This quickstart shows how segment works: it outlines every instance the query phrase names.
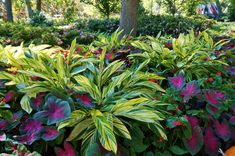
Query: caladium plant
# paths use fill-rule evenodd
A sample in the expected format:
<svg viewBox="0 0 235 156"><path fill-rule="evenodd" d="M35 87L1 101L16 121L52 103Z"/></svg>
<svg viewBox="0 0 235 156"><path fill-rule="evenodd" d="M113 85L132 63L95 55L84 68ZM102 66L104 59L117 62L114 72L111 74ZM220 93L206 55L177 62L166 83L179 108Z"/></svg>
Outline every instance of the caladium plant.
<svg viewBox="0 0 235 156"><path fill-rule="evenodd" d="M174 146L181 146L181 153L184 148L192 155L208 154L209 155L219 155L218 150L229 144L232 140L231 135L233 128L233 123L235 107L232 105L232 101L233 97L227 93L229 93L232 91L232 87L228 87L224 90L221 89L223 85L227 85L228 82L221 80L221 74L216 73L215 76L214 83L209 82L201 79L188 82L186 80L182 75L176 74L176 76L168 78L170 86L166 91L165 97L159 99L171 103L173 104L167 108L170 113L167 120L167 127L169 127L171 131L170 135L176 133L175 137L175 142L177 142ZM180 118L186 118L185 125L189 124L190 126L191 135L183 135L178 133L181 127L185 127L183 131L182 129L180 133L187 134L186 127L178 117L182 115L186 115ZM181 82L180 84L184 87L178 89L172 84L172 80L174 80L174 78L178 79L185 80L183 86ZM183 139L184 144L182 144L182 137Z"/></svg>
<svg viewBox="0 0 235 156"><path fill-rule="evenodd" d="M204 137L205 151L208 155L213 156L218 155L218 152L220 145L219 139L216 137L212 128L207 128L204 135Z"/></svg>
<svg viewBox="0 0 235 156"><path fill-rule="evenodd" d="M192 97L198 94L199 92L199 87L196 81L192 81L188 83L187 83L185 87L185 88L182 89L181 94L183 97L184 101L187 101Z"/></svg>
<svg viewBox="0 0 235 156"><path fill-rule="evenodd" d="M183 75L179 75L174 77L169 77L168 80L169 78L169 83L170 83L172 88L174 88L178 90L181 90L185 83L185 77Z"/></svg>
<svg viewBox="0 0 235 156"><path fill-rule="evenodd" d="M50 141L55 139L59 136L59 132L55 128L51 127L49 127L43 124L44 123L39 120L35 119L28 119L22 124L21 125L19 129L21 135L20 136L16 136L14 137L19 143L31 145L34 142L42 138L42 139L46 141Z"/></svg>
<svg viewBox="0 0 235 156"><path fill-rule="evenodd" d="M46 121L47 125L50 125L63 121L69 117L71 113L71 109L69 103L66 101L64 101L53 96L49 96L47 100L43 107L42 111L40 111L34 114L34 118L40 119L41 120Z"/></svg>

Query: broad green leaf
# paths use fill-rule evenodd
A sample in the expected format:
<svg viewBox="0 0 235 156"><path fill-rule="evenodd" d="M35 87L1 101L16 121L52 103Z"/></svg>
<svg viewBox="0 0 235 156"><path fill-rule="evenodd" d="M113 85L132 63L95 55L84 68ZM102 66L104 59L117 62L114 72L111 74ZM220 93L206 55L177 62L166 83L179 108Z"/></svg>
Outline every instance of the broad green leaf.
<svg viewBox="0 0 235 156"><path fill-rule="evenodd" d="M119 109L124 108L131 106L133 106L139 104L148 100L147 98L141 97L142 98L137 98L129 100L119 103L118 103L113 107L112 111L115 111Z"/></svg>
<svg viewBox="0 0 235 156"><path fill-rule="evenodd" d="M122 121L115 117L114 116L113 121L114 132L120 135L121 133L121 137L122 136L128 139L131 139L131 137L129 132L125 125L124 125Z"/></svg>
<svg viewBox="0 0 235 156"><path fill-rule="evenodd" d="M77 136L81 135L82 131L83 133L91 123L92 121L91 119L87 119L85 120L84 120L78 123L73 129L69 136L66 140L68 141L72 141L72 140L76 139Z"/></svg>
<svg viewBox="0 0 235 156"><path fill-rule="evenodd" d="M117 151L117 144L115 136L113 132L113 128L112 128L107 120L103 114L98 110L92 110L91 114L96 127L98 132L99 132L99 138L100 142L105 149L109 151L113 151L115 154Z"/></svg>
<svg viewBox="0 0 235 156"><path fill-rule="evenodd" d="M88 147L86 151L85 156L101 156L101 153L100 148L98 143L94 143L92 144Z"/></svg>
<svg viewBox="0 0 235 156"><path fill-rule="evenodd" d="M145 109L143 108L138 108L128 107L124 107L126 108L118 109L118 110L114 112L114 115L118 116L122 116L133 119L139 121L149 123L154 123L159 120L164 120L159 116L154 112L155 111Z"/></svg>
<svg viewBox="0 0 235 156"><path fill-rule="evenodd" d="M83 120L86 115L86 112L85 112L81 110L76 110L72 112L70 118L66 119L66 120L59 123L59 125L57 129L59 130L65 127L72 127L78 123Z"/></svg>
<svg viewBox="0 0 235 156"><path fill-rule="evenodd" d="M179 147L180 146L175 145L173 147L172 145L169 149L173 154L180 155L184 155L188 153L188 151Z"/></svg>
<svg viewBox="0 0 235 156"><path fill-rule="evenodd" d="M29 115L32 111L32 109L30 105L30 97L28 95L24 95L21 100L20 102L21 106L21 108L27 112Z"/></svg>

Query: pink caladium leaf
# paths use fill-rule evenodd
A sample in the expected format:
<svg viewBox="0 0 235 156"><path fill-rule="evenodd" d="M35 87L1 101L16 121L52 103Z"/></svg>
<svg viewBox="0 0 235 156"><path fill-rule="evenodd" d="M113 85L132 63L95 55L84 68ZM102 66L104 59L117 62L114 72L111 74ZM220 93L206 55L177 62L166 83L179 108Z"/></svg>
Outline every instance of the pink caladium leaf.
<svg viewBox="0 0 235 156"><path fill-rule="evenodd" d="M55 149L56 151L57 156L76 156L74 148L68 143L66 141L64 144L64 149L58 147Z"/></svg>
<svg viewBox="0 0 235 156"><path fill-rule="evenodd" d="M38 112L32 116L36 119L39 119L47 122L47 125L50 125L63 121L69 117L71 113L71 109L69 103L53 96L52 96L48 98L46 104L44 106L43 111Z"/></svg>
<svg viewBox="0 0 235 156"><path fill-rule="evenodd" d="M218 136L225 141L228 141L229 140L231 136L231 132L228 124L226 121L221 122L221 124L217 119L214 123L215 129L215 131L217 135Z"/></svg>
<svg viewBox="0 0 235 156"><path fill-rule="evenodd" d="M43 134L42 134L41 138L46 141L50 141L55 139L59 136L59 132L54 128L45 127L44 130Z"/></svg>
<svg viewBox="0 0 235 156"><path fill-rule="evenodd" d="M182 91L181 92L182 97L183 95L184 101L190 100L189 99L193 96L194 96L199 93L200 90L198 85L196 81L191 81L193 82L188 83L185 88L184 87Z"/></svg>
<svg viewBox="0 0 235 156"><path fill-rule="evenodd" d="M223 92L219 91L215 91L215 96L218 98L216 99L223 100L225 99L225 94Z"/></svg>
<svg viewBox="0 0 235 156"><path fill-rule="evenodd" d="M6 141L7 138L5 133L0 133L0 143L2 141Z"/></svg>
<svg viewBox="0 0 235 156"><path fill-rule="evenodd" d="M219 153L218 152L220 145L220 144L219 140L215 136L213 132L212 128L207 128L209 129L206 129L205 133L204 138L205 152L210 156L217 156Z"/></svg>
<svg viewBox="0 0 235 156"><path fill-rule="evenodd" d="M199 121L196 117L192 116L186 116L186 118L192 127L193 128L199 125Z"/></svg>
<svg viewBox="0 0 235 156"><path fill-rule="evenodd" d="M188 151L191 155L196 155L201 149L203 145L203 135L200 127L199 126L195 126L197 127L194 127L192 133L192 137L189 139L185 139L183 140L184 144L184 145Z"/></svg>
<svg viewBox="0 0 235 156"><path fill-rule="evenodd" d="M208 103L217 108L218 108L219 104L219 102L217 98L215 93L217 93L213 90L204 90L204 94L206 99Z"/></svg>
<svg viewBox="0 0 235 156"><path fill-rule="evenodd" d="M230 124L234 126L235 126L235 116L232 116L229 121Z"/></svg>
<svg viewBox="0 0 235 156"><path fill-rule="evenodd" d="M169 77L168 79L170 83L171 87L177 90L183 89L181 88L183 87L185 83L185 79L183 75L179 75L174 77Z"/></svg>
<svg viewBox="0 0 235 156"><path fill-rule="evenodd" d="M93 108L94 106L92 102L92 98L87 94L77 94L76 97L77 102L83 107L88 108Z"/></svg>
<svg viewBox="0 0 235 156"><path fill-rule="evenodd" d="M39 134L43 129L44 128L41 121L33 119L28 119L23 123L22 123L19 129L21 134Z"/></svg>

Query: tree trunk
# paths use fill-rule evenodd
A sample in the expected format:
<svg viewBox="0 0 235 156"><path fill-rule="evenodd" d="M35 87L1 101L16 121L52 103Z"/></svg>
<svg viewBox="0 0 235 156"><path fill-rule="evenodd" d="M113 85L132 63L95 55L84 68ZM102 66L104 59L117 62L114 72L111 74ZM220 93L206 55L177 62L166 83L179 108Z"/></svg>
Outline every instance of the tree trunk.
<svg viewBox="0 0 235 156"><path fill-rule="evenodd" d="M221 17L222 13L222 9L221 4L219 0L216 0L216 5L218 9L219 17Z"/></svg>
<svg viewBox="0 0 235 156"><path fill-rule="evenodd" d="M37 11L41 12L41 0L36 0L36 7Z"/></svg>
<svg viewBox="0 0 235 156"><path fill-rule="evenodd" d="M28 14L27 13L29 19L30 18L33 16L33 12L31 4L31 0L25 0L26 8L26 10Z"/></svg>
<svg viewBox="0 0 235 156"><path fill-rule="evenodd" d="M9 22L13 22L13 15L12 8L12 4L11 0L5 0L5 4L7 15L7 21Z"/></svg>
<svg viewBox="0 0 235 156"><path fill-rule="evenodd" d="M121 37L126 34L136 35L137 25L137 12L138 8L139 0L122 0L122 8L121 12L120 23L119 30L123 30L123 32L121 36L119 37Z"/></svg>

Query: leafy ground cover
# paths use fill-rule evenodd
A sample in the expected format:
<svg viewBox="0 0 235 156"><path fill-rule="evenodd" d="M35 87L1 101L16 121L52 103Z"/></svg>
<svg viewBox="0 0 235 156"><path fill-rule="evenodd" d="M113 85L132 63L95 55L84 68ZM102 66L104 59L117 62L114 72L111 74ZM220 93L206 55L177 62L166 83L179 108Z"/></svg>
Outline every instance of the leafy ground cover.
<svg viewBox="0 0 235 156"><path fill-rule="evenodd" d="M69 49L56 48L45 45L23 47L23 45L17 47L11 46L1 47L0 54L0 104L1 108L0 131L0 153L12 153L16 155L59 155L63 156L70 155L128 155L160 156L175 155L209 155L214 156L219 155L219 148L225 151L234 145L235 118L234 67L235 40L231 37L217 42L205 32L198 33L191 31L188 35L180 34L178 38L158 36L154 37L147 36L135 38L127 36L118 41L119 32L114 33L108 37L104 35L99 35L96 40L89 45L78 45L74 39Z"/></svg>

